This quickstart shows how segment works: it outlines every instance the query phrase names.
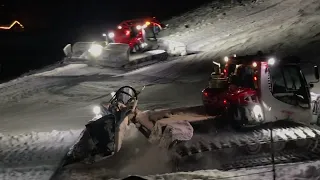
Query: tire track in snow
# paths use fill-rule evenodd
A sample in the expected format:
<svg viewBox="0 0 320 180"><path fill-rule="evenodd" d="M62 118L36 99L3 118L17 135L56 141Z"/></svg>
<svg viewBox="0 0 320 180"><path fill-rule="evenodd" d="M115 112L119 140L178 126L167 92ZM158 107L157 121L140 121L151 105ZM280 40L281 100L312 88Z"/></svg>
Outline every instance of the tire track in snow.
<svg viewBox="0 0 320 180"><path fill-rule="evenodd" d="M43 78L37 78L27 77L29 78L25 78L21 81L19 81L10 85L5 86L1 88L0 89L0 105L6 104L8 103L17 102L22 99L29 97L32 94L37 93L51 86L52 86L56 85L57 81L51 80L46 80Z"/></svg>
<svg viewBox="0 0 320 180"><path fill-rule="evenodd" d="M201 53L193 55L184 56L174 60L156 64L126 73L115 76L118 79L123 78L123 80L134 81L138 82L141 84L164 84L176 82L181 83L185 82L189 82L191 77L197 76L197 78L193 78L193 81L201 81L208 76L211 70L212 60L215 56L210 52L208 53Z"/></svg>

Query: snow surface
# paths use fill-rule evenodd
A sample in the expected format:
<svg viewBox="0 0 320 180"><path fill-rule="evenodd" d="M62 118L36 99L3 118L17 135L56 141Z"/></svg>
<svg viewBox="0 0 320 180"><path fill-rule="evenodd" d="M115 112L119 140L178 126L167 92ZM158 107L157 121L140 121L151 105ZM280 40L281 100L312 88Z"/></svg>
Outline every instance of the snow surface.
<svg viewBox="0 0 320 180"><path fill-rule="evenodd" d="M245 0L245 6L232 5L216 1L208 5L174 18L168 21L170 28L163 32L162 40L173 47L183 47L175 54L179 55L183 51L202 52L198 54L172 58L168 61L162 62L128 72L109 68L104 69L79 65L71 65L51 71L28 75L0 85L0 148L0 179L46 179L50 176L71 143L76 140L77 136L83 126L92 116L92 106L102 100L109 99L108 94L123 85L132 85L138 88L147 85L140 97L139 107L143 109L166 108L201 104L201 89L207 85L207 79L212 67L212 60L219 60L228 53L252 53L258 50L273 51L280 55L292 53L302 56L306 59L317 63L320 56L318 49L320 44L320 5L318 0L259 0L252 3ZM143 175L169 173L170 169L167 164L167 159L160 150L149 145L143 137L132 130L133 139L124 144L123 149L118 154L102 163L91 167L71 167L62 172L62 179L99 179L113 177L124 177L130 174L138 174ZM278 166L278 175L283 179L319 179L319 162L307 164ZM270 166L260 169L255 169L225 172L220 172L214 170L180 174L177 178L213 178L217 176L231 176L249 172L270 171ZM254 175L240 177L237 179L271 179L271 174L266 172L265 176ZM319 95L320 87L317 83L313 91ZM174 174L160 175L166 179L173 178ZM312 78L310 69L306 69L308 80ZM189 28L185 28L184 24L189 24Z"/></svg>
<svg viewBox="0 0 320 180"><path fill-rule="evenodd" d="M223 179L246 180L269 179L273 179L272 167L268 166L265 167L261 167L249 169L243 169L234 171L232 170L227 172L215 170L204 170L191 172L187 172L171 173L159 175L146 176L142 177L147 179L168 180L174 180L197 179L217 179L215 180ZM318 180L320 175L320 162L316 162L314 163L301 163L293 164L277 165L275 169L276 175L276 179L281 180L304 180L302 179Z"/></svg>
<svg viewBox="0 0 320 180"><path fill-rule="evenodd" d="M83 64L69 64L71 65L67 65L62 67L56 68L53 70L40 73L37 73L33 75L36 76L50 76L61 75L59 76L64 75L69 75L78 76L83 74L77 74L79 73L79 69L81 69L88 66L89 65ZM70 70L74 69L76 70L74 71L70 71ZM64 72L66 72L69 74L64 74Z"/></svg>
<svg viewBox="0 0 320 180"><path fill-rule="evenodd" d="M246 53L255 52L268 49L279 52L289 48L294 49L302 47L311 42L316 44L319 39L319 3L315 0L299 0L295 1L289 0L271 0L267 1L259 1L252 3L247 2L245 6L236 6L231 8L229 4L222 4L216 1L204 7L170 20L166 23L170 24L169 32L164 32L170 34L162 39L171 40L185 44L187 48L196 51L210 51L214 53L223 52L231 52L246 51ZM310 57L319 58L316 52L311 50ZM188 24L190 28L185 28L183 24Z"/></svg>
<svg viewBox="0 0 320 180"><path fill-rule="evenodd" d="M80 132L79 130L60 131L55 131L49 132L32 132L24 134L16 135L0 134L0 155L1 159L0 166L0 179L4 180L11 179L49 179L64 155L75 140L79 136Z"/></svg>
<svg viewBox="0 0 320 180"><path fill-rule="evenodd" d="M159 41L160 48L163 48L169 55L176 56L183 56L187 55L187 46L184 44L180 42L176 42L171 40L163 39L159 39L158 43Z"/></svg>

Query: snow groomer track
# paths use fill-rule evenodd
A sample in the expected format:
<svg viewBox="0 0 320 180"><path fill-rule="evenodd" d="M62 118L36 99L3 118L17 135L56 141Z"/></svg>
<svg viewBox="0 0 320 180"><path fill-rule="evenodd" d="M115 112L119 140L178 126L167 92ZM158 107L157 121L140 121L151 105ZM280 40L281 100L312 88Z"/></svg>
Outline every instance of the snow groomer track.
<svg viewBox="0 0 320 180"><path fill-rule="evenodd" d="M265 125L261 127L239 132L230 129L230 128L217 130L213 133L205 135L205 132L197 132L197 125L193 125L195 133L191 140L189 141L177 143L172 149L174 160L178 171L184 170L186 168L189 170L190 167L183 167L186 162L192 162L196 163L202 159L206 159L206 161L217 161L215 166L220 170L226 170L269 165L273 163L289 163L310 161L314 161L320 159L320 148L319 143L320 132L317 127L311 127L303 126L286 122L281 122L271 125Z"/></svg>

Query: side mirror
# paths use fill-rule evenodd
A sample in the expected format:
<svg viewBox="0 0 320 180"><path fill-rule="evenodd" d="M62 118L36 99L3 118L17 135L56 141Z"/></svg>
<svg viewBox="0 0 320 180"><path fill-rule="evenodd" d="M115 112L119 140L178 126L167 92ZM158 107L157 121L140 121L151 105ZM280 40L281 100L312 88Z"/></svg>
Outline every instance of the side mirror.
<svg viewBox="0 0 320 180"><path fill-rule="evenodd" d="M314 66L314 75L317 81L319 81L319 71L318 66Z"/></svg>
<svg viewBox="0 0 320 180"><path fill-rule="evenodd" d="M310 83L309 82L309 87L311 90L314 86L314 84Z"/></svg>

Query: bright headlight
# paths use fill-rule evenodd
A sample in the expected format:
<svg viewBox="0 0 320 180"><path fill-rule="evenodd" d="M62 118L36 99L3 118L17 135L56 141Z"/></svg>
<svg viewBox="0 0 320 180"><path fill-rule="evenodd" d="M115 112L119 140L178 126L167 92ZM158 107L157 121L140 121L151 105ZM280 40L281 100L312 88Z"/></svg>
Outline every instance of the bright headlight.
<svg viewBox="0 0 320 180"><path fill-rule="evenodd" d="M230 61L229 60L229 59L226 55L224 58L225 63L226 62Z"/></svg>
<svg viewBox="0 0 320 180"><path fill-rule="evenodd" d="M143 48L147 47L149 45L146 43L142 43L141 46Z"/></svg>
<svg viewBox="0 0 320 180"><path fill-rule="evenodd" d="M93 110L94 114L98 115L99 114L101 113L101 108L99 106L95 106L94 108L93 106Z"/></svg>
<svg viewBox="0 0 320 180"><path fill-rule="evenodd" d="M136 28L137 30L141 30L142 28L142 26L141 25L137 25Z"/></svg>
<svg viewBox="0 0 320 180"><path fill-rule="evenodd" d="M274 58L270 58L269 60L268 58L268 64L270 65L274 65L275 63L275 59Z"/></svg>
<svg viewBox="0 0 320 180"><path fill-rule="evenodd" d="M111 31L108 35L109 38L114 38L115 34L112 32Z"/></svg>
<svg viewBox="0 0 320 180"><path fill-rule="evenodd" d="M91 45L91 46L88 51L89 51L89 52L92 56L97 57L101 55L103 48L101 45L97 44L95 44Z"/></svg>
<svg viewBox="0 0 320 180"><path fill-rule="evenodd" d="M260 105L256 105L253 107L253 111L255 118L260 119L264 118L262 117L263 115L262 109Z"/></svg>

